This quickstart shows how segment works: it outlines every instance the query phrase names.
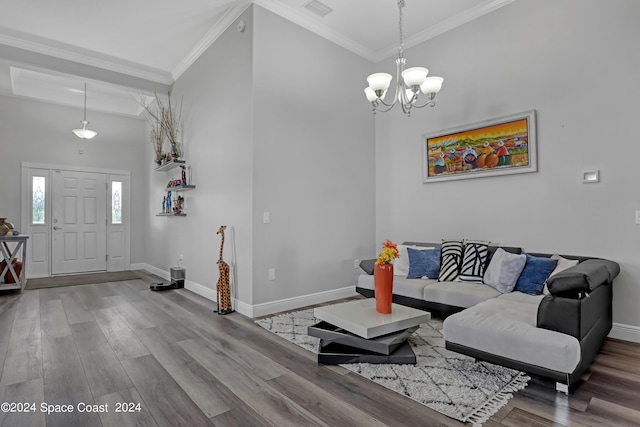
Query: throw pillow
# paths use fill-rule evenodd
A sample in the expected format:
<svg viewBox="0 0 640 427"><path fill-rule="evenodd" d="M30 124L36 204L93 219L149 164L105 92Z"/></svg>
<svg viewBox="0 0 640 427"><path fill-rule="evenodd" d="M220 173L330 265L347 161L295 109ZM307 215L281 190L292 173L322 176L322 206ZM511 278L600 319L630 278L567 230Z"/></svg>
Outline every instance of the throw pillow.
<svg viewBox="0 0 640 427"><path fill-rule="evenodd" d="M557 266L558 260L542 257L534 257L526 253L526 264L516 284L516 290L531 295L541 295L546 280Z"/></svg>
<svg viewBox="0 0 640 427"><path fill-rule="evenodd" d="M394 265L394 275L406 277L409 271L409 259L407 251L408 246L417 250L426 250L433 249L433 247L412 246L400 244L397 246L399 254L399 258L396 258L393 263Z"/></svg>
<svg viewBox="0 0 640 427"><path fill-rule="evenodd" d="M437 279L440 269L440 249L423 250L419 250L409 247L407 249L409 260L409 271L407 277L409 279L418 279L420 278Z"/></svg>
<svg viewBox="0 0 640 427"><path fill-rule="evenodd" d="M455 280L459 274L463 251L463 241L459 240L443 240L441 247L441 261L438 279L439 282Z"/></svg>
<svg viewBox="0 0 640 427"><path fill-rule="evenodd" d="M362 270L366 273L370 275L374 275L374 268L376 260L377 259L369 259L365 260L362 260L359 265Z"/></svg>
<svg viewBox="0 0 640 427"><path fill-rule="evenodd" d="M489 242L470 240L465 241L464 253L459 278L460 281L467 282L482 283L487 259Z"/></svg>
<svg viewBox="0 0 640 427"><path fill-rule="evenodd" d="M551 277L556 274L578 264L580 262L577 260L571 260L563 257L558 254L554 254L549 258L558 260L558 264L549 277ZM547 287L546 280L543 291L545 295L549 294L549 291Z"/></svg>
<svg viewBox="0 0 640 427"><path fill-rule="evenodd" d="M485 272L483 282L502 293L507 293L512 292L526 264L526 256L523 254L513 254L506 251L499 247L495 252Z"/></svg>

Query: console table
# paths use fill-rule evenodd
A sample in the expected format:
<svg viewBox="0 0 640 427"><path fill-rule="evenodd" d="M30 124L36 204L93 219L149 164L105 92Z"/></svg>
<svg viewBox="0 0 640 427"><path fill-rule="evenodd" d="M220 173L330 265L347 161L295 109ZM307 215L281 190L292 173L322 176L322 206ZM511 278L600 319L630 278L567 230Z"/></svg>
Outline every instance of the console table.
<svg viewBox="0 0 640 427"><path fill-rule="evenodd" d="M0 236L0 252L6 264L3 270L0 274L0 282L4 282L6 274L12 274L15 279L16 277L16 283L0 283L0 290L6 290L19 289L21 293L23 291L27 281L26 276L26 267L27 243L28 235L19 235L17 236ZM12 260L20 258L22 265L22 269L20 275L17 275L13 267ZM15 244L12 251L10 246L11 242ZM22 249L22 253L20 257L18 256Z"/></svg>

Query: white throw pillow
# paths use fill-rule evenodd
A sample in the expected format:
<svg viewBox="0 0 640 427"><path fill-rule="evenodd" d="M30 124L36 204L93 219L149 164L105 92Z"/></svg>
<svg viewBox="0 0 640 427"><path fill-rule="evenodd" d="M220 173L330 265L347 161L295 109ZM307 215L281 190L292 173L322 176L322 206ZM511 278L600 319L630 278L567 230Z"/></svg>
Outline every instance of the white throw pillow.
<svg viewBox="0 0 640 427"><path fill-rule="evenodd" d="M488 285L503 293L508 293L513 291L518 279L526 264L526 255L510 253L499 247L495 252L487 268L483 278L483 282Z"/></svg>
<svg viewBox="0 0 640 427"><path fill-rule="evenodd" d="M406 245L398 244L397 246L399 253L399 258L395 259L393 263L394 267L394 275L406 277L409 271L409 258L407 250L407 246L417 250L431 250L435 247L427 247L411 245Z"/></svg>
<svg viewBox="0 0 640 427"><path fill-rule="evenodd" d="M559 260L556 267L549 277L551 277L556 274L567 269L572 267L578 264L580 262L577 260L571 260L563 257L558 254L554 254L549 258ZM545 295L549 294L549 291L546 282L543 289L543 294Z"/></svg>

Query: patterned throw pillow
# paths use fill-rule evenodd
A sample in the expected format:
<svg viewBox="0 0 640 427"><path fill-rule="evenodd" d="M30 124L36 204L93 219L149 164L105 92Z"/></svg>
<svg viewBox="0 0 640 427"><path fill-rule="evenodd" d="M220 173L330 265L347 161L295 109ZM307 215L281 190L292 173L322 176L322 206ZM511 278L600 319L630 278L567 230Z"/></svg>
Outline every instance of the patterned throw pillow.
<svg viewBox="0 0 640 427"><path fill-rule="evenodd" d="M441 262L438 280L440 282L455 280L459 274L463 251L463 241L459 240L443 240L441 247Z"/></svg>
<svg viewBox="0 0 640 427"><path fill-rule="evenodd" d="M482 283L487 259L489 242L470 240L466 240L465 245L464 254L460 271L459 280L465 282Z"/></svg>

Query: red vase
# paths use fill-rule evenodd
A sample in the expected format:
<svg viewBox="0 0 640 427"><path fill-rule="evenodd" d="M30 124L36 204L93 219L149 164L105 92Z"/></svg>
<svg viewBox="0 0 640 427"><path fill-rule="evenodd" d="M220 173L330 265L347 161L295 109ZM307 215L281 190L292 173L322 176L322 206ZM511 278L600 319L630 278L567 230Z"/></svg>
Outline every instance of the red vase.
<svg viewBox="0 0 640 427"><path fill-rule="evenodd" d="M393 291L393 281L394 273L393 264L383 264L374 266L374 293L376 301L376 311L383 314L390 314L391 312L392 297Z"/></svg>

